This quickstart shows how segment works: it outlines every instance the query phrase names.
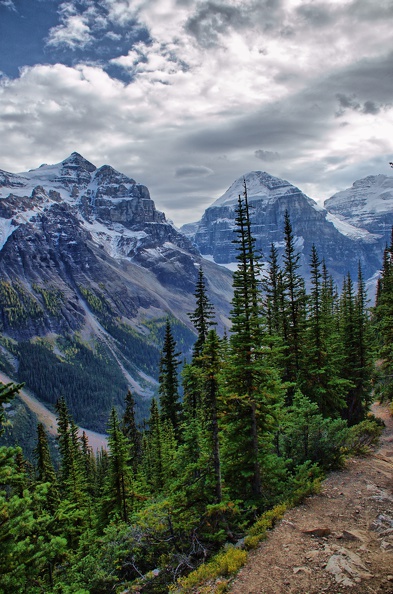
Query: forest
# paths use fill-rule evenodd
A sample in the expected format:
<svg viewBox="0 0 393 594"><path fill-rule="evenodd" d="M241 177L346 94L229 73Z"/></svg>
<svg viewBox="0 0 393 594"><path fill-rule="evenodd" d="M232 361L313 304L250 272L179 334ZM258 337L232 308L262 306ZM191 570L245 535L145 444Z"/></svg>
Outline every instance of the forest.
<svg viewBox="0 0 393 594"><path fill-rule="evenodd" d="M343 466L347 456L363 452L378 439L382 427L369 411L374 398L391 402L393 395L393 240L384 252L375 304L369 308L361 266L356 280L346 277L340 292L314 247L309 258L311 281L308 290L302 277L289 212L285 213L283 224L285 251L281 261L273 244L264 269L253 238L246 186L238 201L234 238L238 265L234 274L230 332L220 337L215 328L214 309L208 298L202 267L195 288L195 310L188 315L197 335L188 361L184 365L168 319L160 357L158 398L152 400L146 422L138 422L134 395L128 390L124 396L124 414L113 408L108 420L108 449L94 454L84 432L81 436L64 397L56 400L58 460L52 460L45 428L39 423L33 464L25 459L22 447L0 447L0 594L65 594L225 592L230 575L244 563L248 551L258 544L286 509L316 491L326 472ZM0 404L10 401L21 387L21 383L0 386ZM6 413L0 408L0 432L6 423ZM83 384L77 385L83 398Z"/></svg>

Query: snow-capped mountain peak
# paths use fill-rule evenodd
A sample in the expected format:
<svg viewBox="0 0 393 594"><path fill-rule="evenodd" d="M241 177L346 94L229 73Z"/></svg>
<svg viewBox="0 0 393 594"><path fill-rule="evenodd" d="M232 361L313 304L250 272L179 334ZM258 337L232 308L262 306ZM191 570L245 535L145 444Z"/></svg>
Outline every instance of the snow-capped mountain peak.
<svg viewBox="0 0 393 594"><path fill-rule="evenodd" d="M343 222L348 223L355 227L366 230L370 233L385 237L387 231L389 231L392 223L393 201L393 177L380 174L379 175L371 176L355 181L351 187L337 193L325 201L325 208L332 214L340 218Z"/></svg>

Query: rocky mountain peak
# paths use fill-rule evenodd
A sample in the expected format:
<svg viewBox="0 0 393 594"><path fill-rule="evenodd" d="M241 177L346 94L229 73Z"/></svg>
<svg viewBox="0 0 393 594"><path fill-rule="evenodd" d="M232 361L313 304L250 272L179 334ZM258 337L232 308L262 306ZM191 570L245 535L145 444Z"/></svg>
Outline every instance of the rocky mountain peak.
<svg viewBox="0 0 393 594"><path fill-rule="evenodd" d="M284 217L286 210L289 213L297 248L300 254L301 273L307 279L309 275L309 261L312 245L315 244L320 258L325 260L329 271L340 286L343 278L349 271L354 279L357 275L358 261L362 264L366 278L373 276L380 265L381 252L377 236L362 225L361 229L357 228L354 223L343 221L342 215L338 216L333 207L329 212L289 182L271 175L263 171L252 171L234 181L227 191L208 208L199 222L185 227L184 231L205 257L209 258L232 269L236 266L236 251L233 244L236 212L238 196L243 194L246 181L253 235L256 240L256 249L267 258L273 243L282 257L284 245ZM378 192L379 200L386 199L390 195L389 184L380 175L358 184L354 184L356 199L364 201L365 187L376 187L373 196ZM370 203L365 209L370 217Z"/></svg>
<svg viewBox="0 0 393 594"><path fill-rule="evenodd" d="M72 152L70 156L63 160L61 164L62 164L64 168L75 169L81 169L90 172L90 173L96 170L96 166L94 165L77 152Z"/></svg>
<svg viewBox="0 0 393 594"><path fill-rule="evenodd" d="M355 181L351 187L337 193L324 202L325 207L330 214L335 216L344 224L349 224L356 228L368 231L382 247L389 240L392 223L393 201L393 177L380 174L371 176Z"/></svg>
<svg viewBox="0 0 393 594"><path fill-rule="evenodd" d="M263 171L251 171L234 181L234 182L223 195L214 202L212 206L220 206L224 205L237 204L238 196L243 194L245 181L247 188L247 192L249 201L257 200L264 201L274 199L284 194L300 192L300 190L285 180L278 178Z"/></svg>

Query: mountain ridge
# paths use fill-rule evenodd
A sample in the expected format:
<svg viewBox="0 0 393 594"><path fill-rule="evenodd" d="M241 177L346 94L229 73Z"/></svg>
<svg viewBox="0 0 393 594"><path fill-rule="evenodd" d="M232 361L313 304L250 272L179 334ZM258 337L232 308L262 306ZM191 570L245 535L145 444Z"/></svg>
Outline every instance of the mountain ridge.
<svg viewBox="0 0 393 594"><path fill-rule="evenodd" d="M236 261L236 252L232 243L232 232L235 226L236 207L238 196L243 194L246 183L253 235L256 239L256 247L266 260L273 242L282 258L284 213L288 210L300 255L301 271L306 278L309 276L308 261L313 242L316 246L319 256L324 259L337 284L341 285L345 275L349 272L353 278L357 278L358 262L362 265L366 279L373 279L380 267L381 257L386 236L382 237L380 228L374 226L362 227L350 216L343 216L339 209L322 207L315 201L289 182L261 171L251 171L233 182L226 192L207 208L200 221L184 225L181 229L194 243L204 256L216 262L229 267ZM393 223L392 209L387 209L385 225ZM364 189L365 185L359 179L358 185ZM334 205L333 196L326 203Z"/></svg>
<svg viewBox="0 0 393 594"><path fill-rule="evenodd" d="M48 405L52 406L62 390L67 395L71 411L78 423L102 433L112 404L121 410L128 387L136 393L141 416L146 415L149 399L156 393L161 348L166 318L170 317L175 338L185 356L191 348L195 334L188 315L195 307L194 294L199 267L203 264L209 296L216 309L219 328L227 327L232 288L231 274L212 263L204 261L196 248L156 208L147 188L109 166L96 167L77 153L72 153L66 160L54 165L45 165L19 175L2 172L0 179L0 319L4 372L12 371L15 379L27 382L28 387ZM85 370L89 367L101 378L89 377ZM82 388L88 395L88 404L78 393ZM50 383L51 376L57 390Z"/></svg>

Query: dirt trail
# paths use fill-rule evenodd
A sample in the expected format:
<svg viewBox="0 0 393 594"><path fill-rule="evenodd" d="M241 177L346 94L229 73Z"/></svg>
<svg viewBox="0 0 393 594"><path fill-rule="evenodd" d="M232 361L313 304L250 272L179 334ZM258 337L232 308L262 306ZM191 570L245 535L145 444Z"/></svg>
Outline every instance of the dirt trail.
<svg viewBox="0 0 393 594"><path fill-rule="evenodd" d="M386 427L377 450L370 457L350 459L344 470L332 473L323 484L321 493L306 499L302 505L287 512L284 518L257 550L252 552L247 563L233 582L230 594L343 594L347 592L354 594L393 594L393 420L386 407L374 405L373 412L384 420Z"/></svg>

